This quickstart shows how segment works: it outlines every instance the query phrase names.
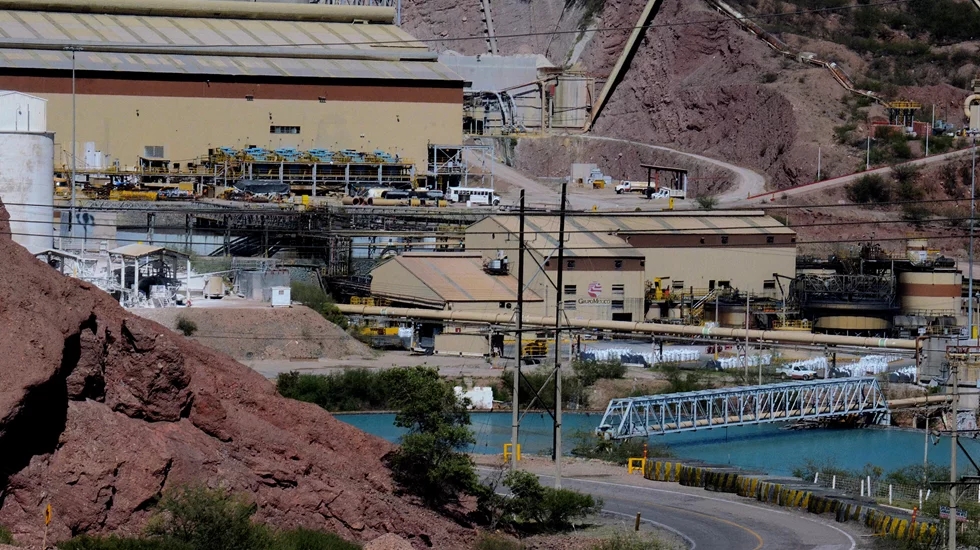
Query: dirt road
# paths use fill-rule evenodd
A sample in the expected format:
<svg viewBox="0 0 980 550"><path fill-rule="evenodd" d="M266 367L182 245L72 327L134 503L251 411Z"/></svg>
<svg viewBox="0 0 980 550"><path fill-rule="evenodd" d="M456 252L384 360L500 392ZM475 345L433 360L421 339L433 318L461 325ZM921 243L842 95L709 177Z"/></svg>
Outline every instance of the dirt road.
<svg viewBox="0 0 980 550"><path fill-rule="evenodd" d="M726 204L733 203L740 200L744 201L747 196L765 192L765 177L751 170L718 160L661 146L646 144L629 140L599 136L582 135L576 137L583 139L613 142L683 155L725 170L733 174L734 187L718 196L719 202ZM559 207L558 190L496 160L493 163L493 173L495 181L503 185L498 185L499 193L506 204L518 204L520 188L526 190L526 202L529 207L542 207L555 208ZM615 195L611 189L604 192L569 188L569 208L576 210L590 210L594 207L600 210L633 210L638 207L645 209L659 210L666 207L666 201L647 201L636 195ZM694 208L693 204L686 200L676 205L677 209ZM474 154L466 159L474 165L479 164Z"/></svg>
<svg viewBox="0 0 980 550"><path fill-rule="evenodd" d="M891 173L893 167L883 167L849 175L803 185L778 191L768 192L762 192L754 194L746 199L742 199L735 204L741 203L745 205L757 203L763 199L773 198L786 196L788 198L819 192L851 183L866 175L879 175L886 176ZM917 166L924 166L953 159L970 153L974 150L970 148L910 161L906 164Z"/></svg>

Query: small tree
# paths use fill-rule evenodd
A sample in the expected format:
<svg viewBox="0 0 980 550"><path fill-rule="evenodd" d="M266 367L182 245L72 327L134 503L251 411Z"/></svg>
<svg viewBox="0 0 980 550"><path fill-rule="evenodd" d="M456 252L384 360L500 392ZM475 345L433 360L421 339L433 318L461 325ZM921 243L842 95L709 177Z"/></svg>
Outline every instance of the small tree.
<svg viewBox="0 0 980 550"><path fill-rule="evenodd" d="M396 426L408 429L408 433L402 437L400 448L386 457L394 479L406 492L419 496L430 506L438 508L457 502L461 494L475 492L478 480L471 460L464 450L475 441L469 427L470 417L467 407L469 402L457 398L451 386L440 378L436 369L422 367L401 370L403 375L397 386L392 402L399 410L395 419Z"/></svg>

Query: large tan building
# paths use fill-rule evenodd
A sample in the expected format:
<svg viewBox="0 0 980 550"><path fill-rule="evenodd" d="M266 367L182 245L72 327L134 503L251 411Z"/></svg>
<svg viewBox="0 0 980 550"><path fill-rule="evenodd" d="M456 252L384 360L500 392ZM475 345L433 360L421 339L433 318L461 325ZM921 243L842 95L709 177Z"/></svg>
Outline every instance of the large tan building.
<svg viewBox="0 0 980 550"><path fill-rule="evenodd" d="M565 265L563 279L564 306L570 317L638 320L659 314L644 311L645 289L657 287L675 293L694 289L697 296L717 287L727 287L778 298L775 273L789 277L795 277L796 233L761 211L712 211L698 213L680 212L605 214L581 214L566 216ZM554 301L559 218L555 215L535 215L524 218L527 245L526 276L534 279L531 288L550 303ZM517 215L495 215L468 227L465 240L466 250L492 257L500 250L507 251L511 258L517 258L519 219ZM543 266L543 274L534 275Z"/></svg>
<svg viewBox="0 0 980 550"><path fill-rule="evenodd" d="M103 0L96 4L73 0L16 0L3 2L0 17L0 88L34 94L47 100L48 130L56 133L55 164L69 164L73 149L83 166L87 143L123 167L136 166L140 156L187 163L208 154L208 148L257 146L267 148L379 150L411 160L424 170L428 143L461 144L463 80L438 62L435 53L393 24L395 8L222 2ZM76 136L72 144L73 96Z"/></svg>

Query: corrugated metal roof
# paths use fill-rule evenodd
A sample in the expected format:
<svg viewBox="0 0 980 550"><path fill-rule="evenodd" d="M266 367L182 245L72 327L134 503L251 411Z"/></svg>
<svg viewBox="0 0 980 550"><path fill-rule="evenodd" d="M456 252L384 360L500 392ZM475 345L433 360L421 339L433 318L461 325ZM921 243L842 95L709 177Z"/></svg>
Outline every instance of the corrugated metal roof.
<svg viewBox="0 0 980 550"><path fill-rule="evenodd" d="M7 42L36 41L43 44L59 44L80 46L104 44L141 45L167 45L177 47L213 46L258 47L291 46L301 45L322 48L376 51L380 48L401 51L411 50L428 51L424 44L395 25L232 19L210 19L202 18L46 12L3 10L0 14L0 40Z"/></svg>
<svg viewBox="0 0 980 550"><path fill-rule="evenodd" d="M158 253L162 251L168 255L184 257L189 257L184 253L158 246L136 243L138 244L131 244L115 248L108 251L109 253L133 258L146 256Z"/></svg>
<svg viewBox="0 0 980 550"><path fill-rule="evenodd" d="M611 233L615 231L603 217L567 216L564 255L570 257L604 257L627 258L645 258L644 254L628 245L623 239ZM548 255L557 248L560 222L558 216L526 216L525 221L527 240L529 246ZM493 218L508 232L515 233L519 232L519 219L514 216L497 216Z"/></svg>
<svg viewBox="0 0 980 550"><path fill-rule="evenodd" d="M456 81L463 80L451 70L438 62L425 45L394 25L320 22L221 19L0 10L0 65L13 68L71 70L73 53L63 48L75 48L75 69L82 71L109 71L242 76L247 75L322 78L351 78Z"/></svg>
<svg viewBox="0 0 980 550"><path fill-rule="evenodd" d="M498 276L490 275L484 271L482 259L478 256L461 257L457 255L445 257L438 255L419 256L409 255L396 257L395 261L420 280L446 302L474 302L515 301L517 297L517 279L512 276ZM530 291L526 291L524 296L526 301L541 301L541 297Z"/></svg>

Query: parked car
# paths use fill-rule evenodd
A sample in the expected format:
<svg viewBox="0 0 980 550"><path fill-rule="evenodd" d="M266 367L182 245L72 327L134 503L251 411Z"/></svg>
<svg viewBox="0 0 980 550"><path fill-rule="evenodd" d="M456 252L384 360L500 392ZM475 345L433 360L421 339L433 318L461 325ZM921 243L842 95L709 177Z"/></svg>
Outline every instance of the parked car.
<svg viewBox="0 0 980 550"><path fill-rule="evenodd" d="M796 380L810 380L816 378L817 373L814 371L800 365L789 365L785 367L779 368L777 372L782 375L783 378L790 378Z"/></svg>

